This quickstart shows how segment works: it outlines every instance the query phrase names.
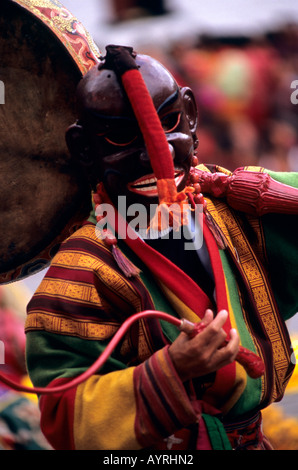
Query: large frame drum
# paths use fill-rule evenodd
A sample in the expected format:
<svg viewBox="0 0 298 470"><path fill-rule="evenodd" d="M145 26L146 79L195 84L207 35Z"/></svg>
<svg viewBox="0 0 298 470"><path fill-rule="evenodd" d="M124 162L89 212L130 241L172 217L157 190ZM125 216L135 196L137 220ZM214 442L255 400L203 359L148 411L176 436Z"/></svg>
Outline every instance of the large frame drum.
<svg viewBox="0 0 298 470"><path fill-rule="evenodd" d="M89 35L77 19L56 0L2 0L0 10L0 74L2 97L0 108L0 284L21 279L45 267L50 261L62 240L70 234L88 213L91 197L78 169L70 156L65 143L65 131L75 120L75 89L83 74L99 61L99 52Z"/></svg>

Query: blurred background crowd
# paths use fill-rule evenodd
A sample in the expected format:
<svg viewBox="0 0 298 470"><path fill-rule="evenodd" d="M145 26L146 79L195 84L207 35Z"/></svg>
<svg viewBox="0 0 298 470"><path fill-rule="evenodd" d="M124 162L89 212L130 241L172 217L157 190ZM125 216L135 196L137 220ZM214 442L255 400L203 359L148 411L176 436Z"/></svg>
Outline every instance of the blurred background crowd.
<svg viewBox="0 0 298 470"><path fill-rule="evenodd" d="M234 11L235 21L232 25L233 9L240 14L244 2L211 2L209 10L203 9L201 3L188 0L184 2L157 0L113 0L110 4L108 17L109 23L107 38L113 42L118 38L125 41L125 27L128 31L127 38L138 51L150 54L160 60L169 68L180 84L190 86L195 94L199 111L199 160L205 163L216 163L230 169L245 165L259 165L278 171L298 171L298 106L297 101L298 87L295 95L295 82L298 78L298 17L289 10L277 9L273 18L266 25L263 31L254 24L265 8L270 19L270 2L265 2L263 6L250 2L251 8L247 13L243 8L243 14L248 16L246 23L242 17L237 28L237 16ZM206 23L211 21L219 3L226 3L226 10L221 12L223 16L219 28L207 27ZM100 25L96 28L94 37L104 54L105 29L101 30ZM105 2L98 0L97 5L105 11ZM180 3L189 8L184 11ZM202 15L206 21L202 27ZM173 35L173 29L181 30ZM276 5L283 2L271 2ZM195 26L197 18L197 31Z"/></svg>
<svg viewBox="0 0 298 470"><path fill-rule="evenodd" d="M298 171L298 3L293 0L224 0L210 0L204 2L197 0L73 0L63 0L63 4L82 22L93 37L103 55L106 45L112 43L132 46L139 52L151 55L161 61L172 73L181 85L190 86L195 94L199 111L199 161L205 163L215 163L231 170L244 165L260 165L276 171ZM28 381L24 367L24 337L21 331L27 302L43 276L43 272L9 286L2 286L0 292L0 310L1 341L11 346L6 348L5 368L17 381ZM49 449L38 428L39 413L35 397L17 394L0 384L0 449ZM278 450L298 450L298 374L296 368L283 401L270 407L264 414L264 424L265 432ZM298 357L298 317L288 323L294 346L293 361Z"/></svg>
<svg viewBox="0 0 298 470"><path fill-rule="evenodd" d="M231 170L244 165L258 165L278 171L298 171L298 110L290 99L294 90L289 87L298 75L298 25L288 24L281 31L269 32L262 37L217 37L207 36L199 37L190 48L187 44L174 44L168 55L168 63L179 80L190 85L195 94L199 111L199 125L198 136L200 141L199 156L200 161L219 164Z"/></svg>

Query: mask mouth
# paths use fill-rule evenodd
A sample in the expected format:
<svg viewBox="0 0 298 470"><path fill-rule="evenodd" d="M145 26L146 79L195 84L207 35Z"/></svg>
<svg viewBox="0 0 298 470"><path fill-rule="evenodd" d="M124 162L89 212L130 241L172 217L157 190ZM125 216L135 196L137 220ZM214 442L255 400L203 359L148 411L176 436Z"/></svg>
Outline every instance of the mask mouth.
<svg viewBox="0 0 298 470"><path fill-rule="evenodd" d="M153 173L142 176L134 181L127 184L127 189L131 192L148 197L158 197L157 183L157 179ZM176 187L178 188L185 176L185 171L179 168L175 168L175 173L174 178Z"/></svg>

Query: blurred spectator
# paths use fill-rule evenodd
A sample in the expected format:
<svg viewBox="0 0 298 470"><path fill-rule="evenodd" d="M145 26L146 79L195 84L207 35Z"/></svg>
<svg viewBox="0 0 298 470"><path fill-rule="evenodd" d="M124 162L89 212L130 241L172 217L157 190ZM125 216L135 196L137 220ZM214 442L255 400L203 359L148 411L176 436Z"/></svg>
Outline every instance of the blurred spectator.
<svg viewBox="0 0 298 470"><path fill-rule="evenodd" d="M278 171L298 171L297 134L298 129L297 124L294 120L284 118L278 119L276 118L268 121L267 132L267 145L259 160L260 165Z"/></svg>
<svg viewBox="0 0 298 470"><path fill-rule="evenodd" d="M165 7L163 0L112 0L112 5L114 16L114 21L124 21L145 16L154 16L166 14L168 12Z"/></svg>
<svg viewBox="0 0 298 470"><path fill-rule="evenodd" d="M35 395L24 395L14 391L0 381L0 450L50 450L51 448L47 442L40 429L40 414ZM26 293L16 284L14 285L0 286L0 335L1 345L3 345L0 363L0 371L15 382L28 385L28 378L25 365L25 344L24 323L25 307L27 302Z"/></svg>
<svg viewBox="0 0 298 470"><path fill-rule="evenodd" d="M173 45L168 54L169 67L176 78L183 85L187 84L194 90L199 110L199 124L198 137L200 142L199 153L199 161L209 163L217 163L231 170L243 165L260 165L273 170L284 171L298 171L298 105L291 103L291 83L298 78L298 25L288 25L279 31L267 33L262 37L249 38L245 37L221 38L202 36L192 45L180 43Z"/></svg>

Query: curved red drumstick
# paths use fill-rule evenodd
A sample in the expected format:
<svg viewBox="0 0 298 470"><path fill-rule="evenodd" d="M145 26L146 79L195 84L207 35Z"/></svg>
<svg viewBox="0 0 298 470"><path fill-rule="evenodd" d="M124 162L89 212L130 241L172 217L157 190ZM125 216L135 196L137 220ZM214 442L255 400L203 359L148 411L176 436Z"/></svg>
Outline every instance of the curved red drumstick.
<svg viewBox="0 0 298 470"><path fill-rule="evenodd" d="M25 386L15 382L5 375L0 372L0 381L11 387L15 390L27 393L44 394L62 393L70 389L75 387L96 373L104 364L121 339L134 322L141 318L150 317L160 318L178 327L180 331L183 331L191 337L201 332L207 325L203 322L195 324L185 319L178 319L164 312L152 310L146 310L133 315L126 320L115 334L103 352L89 368L81 374L68 382L57 386L37 387ZM236 360L244 367L246 371L251 377L256 378L260 377L264 372L264 365L261 359L249 350L240 346Z"/></svg>

